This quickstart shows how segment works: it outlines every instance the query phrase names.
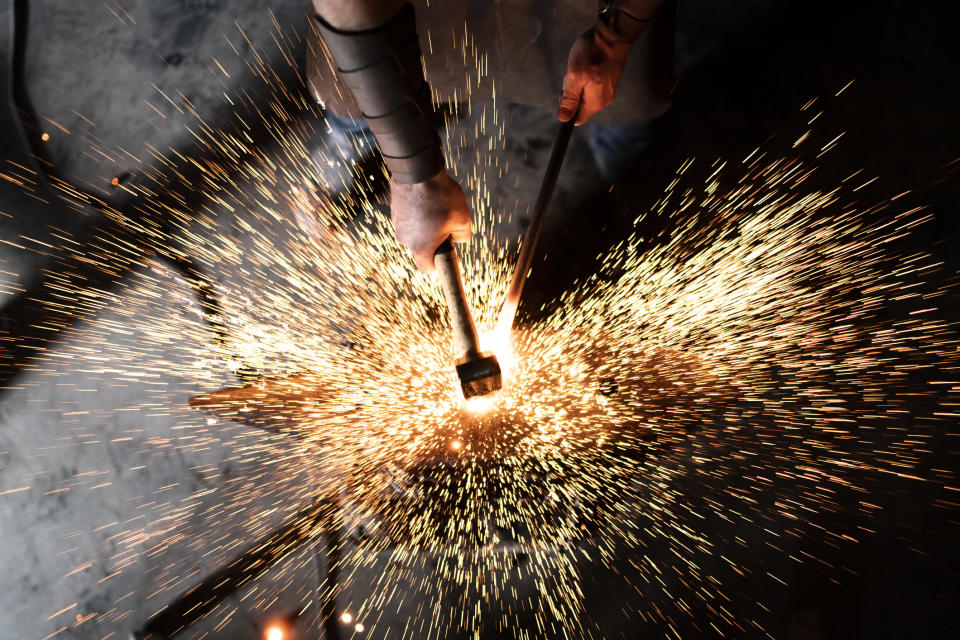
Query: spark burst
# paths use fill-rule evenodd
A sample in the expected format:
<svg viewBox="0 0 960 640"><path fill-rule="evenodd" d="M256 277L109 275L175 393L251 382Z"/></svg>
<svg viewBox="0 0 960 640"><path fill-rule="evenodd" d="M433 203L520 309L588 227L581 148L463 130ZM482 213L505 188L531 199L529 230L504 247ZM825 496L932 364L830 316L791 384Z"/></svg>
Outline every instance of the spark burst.
<svg viewBox="0 0 960 640"><path fill-rule="evenodd" d="M664 216L672 223L658 239L629 235L552 311L505 336L494 326L516 247L498 234L498 214L490 205L488 181L506 176L496 157L505 137L501 119L485 110L472 132L450 121L446 149L472 195L477 234L461 254L477 323L505 367L505 389L495 397L467 404L459 394L441 293L431 278L418 274L394 239L380 202L330 199L316 164L314 109L305 93L288 90L258 55L249 62L274 94L266 103L237 97L239 128L221 132L202 123L194 132L204 154L183 160L199 170L199 180L186 180L172 159L155 154L160 169L129 186L144 217L135 219L101 201L91 201L121 226L172 245L217 276L231 342L212 350L200 316L160 262L138 267L139 257L102 237L103 252L77 246L70 259L133 272L117 318L98 313L114 294L87 291L65 278L59 302L87 319L82 340L49 354L55 361L81 363L87 373L138 382L175 379L206 412L185 408L182 394L162 388L141 406L177 415L179 433L146 442L157 452L225 448L262 466L280 465L290 481L261 485L257 477L240 480L206 514L242 505L289 514L327 494L340 495L342 526L352 540L343 551L337 597L366 635L435 639L492 629L519 637L603 637L603 624L589 616L581 580L586 564L610 567L641 600L622 615L633 623L727 634L764 633L770 610L743 587L746 579L785 583L792 562L817 564L822 558L791 555L804 539L847 545L866 532L818 527L818 513L854 512L868 524L878 515L869 493L877 474L891 474L955 492L953 471L931 467L932 453L957 423L957 330L936 312L952 292L923 286L939 266L925 253L900 254L897 240L931 218L923 209L898 210L896 201L858 207L845 189L806 191L813 167L797 159L769 157L759 150L739 163L716 162L703 185L690 185L687 162L648 214ZM211 531L190 538L180 529L205 502L166 505L120 534L114 565L127 572L174 545L211 546L221 560L237 547L237 538ZM194 578L162 571L139 618L159 609ZM255 384L225 389L224 358L266 374ZM248 121L266 128L272 150L253 144ZM320 619L311 588L299 588L305 611ZM99 614L106 627L125 617L120 605ZM744 539L762 540L775 555L753 555ZM221 631L235 611L225 606L211 614ZM260 585L250 607L270 602L272 586ZM159 311L172 300L192 313L172 317ZM223 427L223 419L261 428L253 432ZM35 373L57 373L41 359L29 365ZM240 534L262 534L267 526L253 521ZM140 326L138 340L127 338L132 322ZM892 306L912 308L889 319ZM374 185L383 173L360 178ZM66 196L84 197L60 183Z"/></svg>

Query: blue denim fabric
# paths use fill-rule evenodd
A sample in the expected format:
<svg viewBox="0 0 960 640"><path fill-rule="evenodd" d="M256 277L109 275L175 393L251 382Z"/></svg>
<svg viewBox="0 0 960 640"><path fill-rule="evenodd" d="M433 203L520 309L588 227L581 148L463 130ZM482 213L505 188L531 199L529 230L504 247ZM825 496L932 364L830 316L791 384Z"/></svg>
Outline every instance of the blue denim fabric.
<svg viewBox="0 0 960 640"><path fill-rule="evenodd" d="M640 157L649 145L652 129L650 122L644 122L628 125L616 126L587 123L587 143L593 154L595 162L602 176L609 181L614 181L622 177Z"/></svg>
<svg viewBox="0 0 960 640"><path fill-rule="evenodd" d="M373 135L365 119L356 119L336 116L330 113L326 113L325 119L330 128L337 132L347 136L351 136L357 139L367 139L372 143L374 139Z"/></svg>

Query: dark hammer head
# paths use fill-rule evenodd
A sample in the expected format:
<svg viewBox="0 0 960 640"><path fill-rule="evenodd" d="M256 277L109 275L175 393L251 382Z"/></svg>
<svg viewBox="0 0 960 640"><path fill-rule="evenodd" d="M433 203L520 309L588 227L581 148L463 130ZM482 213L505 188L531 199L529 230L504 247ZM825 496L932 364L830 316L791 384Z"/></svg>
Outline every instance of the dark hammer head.
<svg viewBox="0 0 960 640"><path fill-rule="evenodd" d="M471 358L463 358L457 361L456 368L464 397L468 399L472 397L486 395L502 388L502 377L500 365L496 357L492 354L479 354L479 357Z"/></svg>

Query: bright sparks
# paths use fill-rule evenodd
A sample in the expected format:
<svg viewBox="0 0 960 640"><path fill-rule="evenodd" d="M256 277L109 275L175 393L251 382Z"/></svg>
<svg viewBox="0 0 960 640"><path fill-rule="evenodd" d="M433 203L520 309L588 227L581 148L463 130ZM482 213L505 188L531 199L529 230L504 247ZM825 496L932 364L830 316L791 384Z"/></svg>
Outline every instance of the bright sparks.
<svg viewBox="0 0 960 640"><path fill-rule="evenodd" d="M762 628L764 602L746 601L736 586L745 579L784 580L724 527L754 529L782 559L790 541L826 538L839 546L864 532L818 530L817 513L844 509L847 491L868 495L869 474L903 474L943 486L956 482L952 471L930 468L927 452L958 414L957 330L936 313L950 292L925 285L938 266L927 254L899 252L896 241L931 217L923 209L855 205L847 190L807 191L812 165L758 153L739 163L716 162L704 183L691 185L685 164L660 200L638 217L665 216L670 230L654 241L634 234L615 245L595 274L566 295L556 311L526 323L509 335L495 325L516 245L497 237L486 184L505 175L495 158L503 137L502 125L448 135L447 145L461 180L473 192L476 236L462 253L466 283L484 341L504 368L504 391L464 403L456 378L442 297L435 281L416 272L375 201L328 198L306 114L314 109L306 95L292 94L260 69L275 94L262 104L238 97L238 130L197 129L199 180L182 181L173 161L157 154L158 170L124 187L136 193L147 221L128 219L101 202L103 211L149 236L160 234L157 218L176 222L157 242L175 244L218 279L230 341L212 348L200 309L176 292L175 277L160 262L143 269L122 249L77 254L75 258L133 269L121 311L146 332L146 340L127 340L122 324L93 316L90 342L58 353L59 360L93 362L88 369L139 381L174 375L206 412L183 407L183 394L161 392L143 402L183 415L177 447L225 447L264 465L282 464L303 481L280 486L243 485L242 500L289 510L332 492L345 497L341 515L348 537L336 592L356 608L340 621L365 620L370 634L385 634L382 612L405 611L412 618L396 637L440 637L482 629L562 628L569 638L602 636L583 610L583 563L616 568L628 592L641 594L634 621L668 625L688 616L733 636ZM116 543L126 567L186 540L175 531L186 507L145 501L152 534L133 518ZM160 572L147 601L158 611L189 584ZM58 305L75 305L77 316L103 303L65 277ZM253 384L222 389L228 373L246 366L265 375ZM247 132L255 118L263 122L272 151L253 144ZM227 419L257 428L231 436L217 429ZM912 400L929 396L937 406L917 420ZM243 544L208 531L211 544L234 551ZM157 310L172 299L191 312L174 317ZM150 442L159 456L171 443L159 437ZM28 363L34 372L46 371L43 360Z"/></svg>

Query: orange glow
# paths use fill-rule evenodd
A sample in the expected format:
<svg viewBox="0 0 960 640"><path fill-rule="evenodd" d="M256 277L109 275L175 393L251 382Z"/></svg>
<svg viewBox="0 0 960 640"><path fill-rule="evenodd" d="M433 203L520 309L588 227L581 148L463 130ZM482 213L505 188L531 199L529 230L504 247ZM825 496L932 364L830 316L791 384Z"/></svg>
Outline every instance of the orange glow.
<svg viewBox="0 0 960 640"><path fill-rule="evenodd" d="M346 624L350 624L351 623L353 619L352 615L348 612L344 612L341 616L341 621Z"/></svg>
<svg viewBox="0 0 960 640"><path fill-rule="evenodd" d="M271 624L265 631L265 640L284 640L285 636L284 628L277 624Z"/></svg>
<svg viewBox="0 0 960 640"><path fill-rule="evenodd" d="M495 354L501 367L505 382L511 376L516 364L511 326L500 323L493 331L487 332L481 337L481 343L484 349Z"/></svg>

